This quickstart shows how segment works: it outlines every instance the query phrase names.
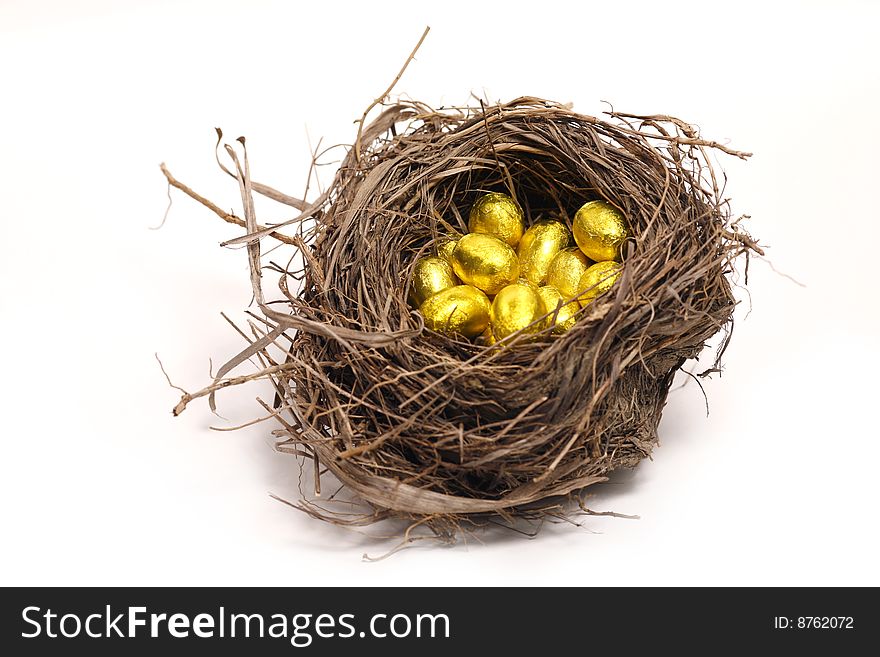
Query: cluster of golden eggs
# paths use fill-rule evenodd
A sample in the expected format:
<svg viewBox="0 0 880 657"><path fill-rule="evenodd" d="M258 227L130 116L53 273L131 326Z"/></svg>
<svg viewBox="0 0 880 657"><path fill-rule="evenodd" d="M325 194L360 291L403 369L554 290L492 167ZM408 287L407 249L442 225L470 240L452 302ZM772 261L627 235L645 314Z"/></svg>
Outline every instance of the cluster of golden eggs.
<svg viewBox="0 0 880 657"><path fill-rule="evenodd" d="M493 192L481 196L470 209L467 235L443 235L435 245L437 255L420 258L414 265L409 301L420 311L428 328L449 335L460 335L488 346L518 332L533 333L549 328L556 333L563 333L574 325L577 312L613 286L620 274L621 247L629 235L625 218L615 207L601 200L588 201L578 209L572 222L572 231L562 222L555 219L541 219L526 229L522 209L513 198L503 193Z"/></svg>

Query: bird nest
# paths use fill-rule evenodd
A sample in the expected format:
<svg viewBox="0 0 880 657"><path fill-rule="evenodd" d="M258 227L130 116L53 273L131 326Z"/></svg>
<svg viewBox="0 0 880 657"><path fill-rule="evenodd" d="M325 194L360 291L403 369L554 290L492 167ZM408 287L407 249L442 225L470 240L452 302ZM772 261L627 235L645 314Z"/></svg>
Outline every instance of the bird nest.
<svg viewBox="0 0 880 657"><path fill-rule="evenodd" d="M735 302L729 278L738 257L761 249L734 221L710 159L711 151L748 156L701 138L693 127L673 117L611 113L604 119L577 114L567 106L535 98L521 98L505 104L436 110L417 102L397 102L362 127L325 193L310 204L251 181L246 152L226 146L243 197L244 219L212 207L222 218L245 227L245 235L229 241L247 246L262 329L254 333L249 347L221 369L212 385L182 397L177 414L195 397L210 395L222 387L264 377L272 381L277 395L263 407L279 422L277 447L315 464L317 496L309 491L295 504L311 514L340 523L358 524L400 516L450 538L463 523L492 519L559 517L584 507L578 494L620 468L631 468L651 454L672 378L687 360L697 357L715 333L725 332L717 358L729 343ZM515 335L502 345L486 346L431 331L406 301L414 263L446 232L466 232L468 207L487 191L502 191L515 197L524 211L526 225L550 215L567 223L585 200L602 199L624 212L632 235L623 249L623 273L614 288L582 310L568 332ZM260 193L301 209L297 219L266 228L257 223L252 194ZM318 502L321 478L330 474L367 506L362 514ZM276 238L292 251L287 266L275 253L267 266L261 257L261 241ZM233 369L254 357L261 361L260 372L233 376ZM279 289L265 298L262 281L275 271ZM165 172L170 183L211 205Z"/></svg>

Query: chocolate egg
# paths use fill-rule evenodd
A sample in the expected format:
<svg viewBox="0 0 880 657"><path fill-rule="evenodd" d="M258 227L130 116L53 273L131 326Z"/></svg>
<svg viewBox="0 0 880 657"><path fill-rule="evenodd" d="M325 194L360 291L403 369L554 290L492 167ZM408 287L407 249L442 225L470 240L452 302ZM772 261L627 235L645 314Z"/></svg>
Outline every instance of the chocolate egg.
<svg viewBox="0 0 880 657"><path fill-rule="evenodd" d="M553 333L563 333L572 327L576 321L576 315L581 305L576 301L564 304L565 298L557 288L548 285L540 287L538 291L544 305L546 313L550 313L545 323L545 326L553 326Z"/></svg>
<svg viewBox="0 0 880 657"><path fill-rule="evenodd" d="M551 262L559 252L570 244L570 234L567 228L563 223L553 220L543 220L537 222L526 230L519 243L517 251L520 262L520 275L536 285L540 285L545 279Z"/></svg>
<svg viewBox="0 0 880 657"><path fill-rule="evenodd" d="M619 210L605 201L596 200L585 203L576 213L573 222L573 234L576 242L583 253L594 261L607 261L619 259L622 246L629 234L625 219Z"/></svg>
<svg viewBox="0 0 880 657"><path fill-rule="evenodd" d="M506 286L516 281L519 275L519 263L515 251L506 243L491 235L479 233L470 233L462 237L456 245L452 255L452 266L455 273L465 284L472 285L491 295L496 293Z"/></svg>
<svg viewBox="0 0 880 657"><path fill-rule="evenodd" d="M418 259L414 265L410 295L410 301L415 307L419 307L427 299L438 292L454 286L458 283L451 265L443 258L432 256Z"/></svg>
<svg viewBox="0 0 880 657"><path fill-rule="evenodd" d="M547 284L559 290L565 299L572 299L580 290L579 285L580 279L591 263L587 257L577 248L562 250L555 256L548 269L546 279Z"/></svg>
<svg viewBox="0 0 880 657"><path fill-rule="evenodd" d="M524 229L524 217L522 209L510 196L502 193L492 192L482 196L473 204L469 216L468 228L471 233L477 233L493 235L515 248L523 235Z"/></svg>
<svg viewBox="0 0 880 657"><path fill-rule="evenodd" d="M602 261L593 265L586 270L581 278L578 286L581 293L578 300L583 307L591 302L597 297L610 289L620 276L620 270L622 266L618 263L613 261Z"/></svg>
<svg viewBox="0 0 880 657"><path fill-rule="evenodd" d="M480 290L470 285L458 285L438 292L426 300L419 308L428 329L449 335L459 334L469 338L478 337L487 327L489 322L490 304L488 297Z"/></svg>
<svg viewBox="0 0 880 657"><path fill-rule="evenodd" d="M452 253L458 241L462 236L459 234L450 233L439 236L435 244L438 256L446 260L451 264L452 260L451 259Z"/></svg>
<svg viewBox="0 0 880 657"><path fill-rule="evenodd" d="M477 339L477 343L484 346L490 346L495 345L497 341L492 331L491 326L488 326L484 331Z"/></svg>
<svg viewBox="0 0 880 657"><path fill-rule="evenodd" d="M544 305L538 290L531 286L517 283L508 286L499 291L491 305L490 318L492 329L496 339L500 340L518 331L525 329L529 333L540 331L543 327L541 322L535 323L541 316L545 314Z"/></svg>

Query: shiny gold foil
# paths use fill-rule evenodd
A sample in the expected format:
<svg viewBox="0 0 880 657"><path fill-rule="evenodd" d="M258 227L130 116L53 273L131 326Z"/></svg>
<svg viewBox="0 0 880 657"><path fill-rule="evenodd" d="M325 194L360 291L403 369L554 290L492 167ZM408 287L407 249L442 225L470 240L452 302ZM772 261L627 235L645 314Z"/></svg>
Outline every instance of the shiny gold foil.
<svg viewBox="0 0 880 657"><path fill-rule="evenodd" d="M538 290L539 286L520 275L515 282L518 284L525 285L530 287L536 291Z"/></svg>
<svg viewBox="0 0 880 657"><path fill-rule="evenodd" d="M507 244L494 236L480 233L471 233L462 237L458 242L452 254L452 266L456 275L465 283L477 287L490 295L495 294L504 287L516 281L519 275L519 263L515 251Z"/></svg>
<svg viewBox="0 0 880 657"><path fill-rule="evenodd" d="M546 277L550 264L556 255L570 244L571 236L566 226L559 221L549 220L543 220L537 222L527 229L519 243L517 251L520 262L520 275L536 285L543 283Z"/></svg>
<svg viewBox="0 0 880 657"><path fill-rule="evenodd" d="M478 344L485 346L490 346L495 345L497 341L491 329L490 325L477 339Z"/></svg>
<svg viewBox="0 0 880 657"><path fill-rule="evenodd" d="M470 232L494 235L512 247L516 247L523 235L524 229L524 217L522 209L510 196L502 193L493 192L484 195L475 202L470 211L468 227Z"/></svg>
<svg viewBox="0 0 880 657"><path fill-rule="evenodd" d="M580 290L579 285L580 279L591 263L587 257L577 248L563 250L558 253L549 266L546 278L546 284L552 286L559 290L565 299L573 298Z"/></svg>
<svg viewBox="0 0 880 657"><path fill-rule="evenodd" d="M524 328L529 333L537 332L544 328L541 322L533 323L545 314L544 305L540 295L536 289L531 286L517 283L508 286L499 291L492 303L490 313L491 326L496 339L500 340Z"/></svg>
<svg viewBox="0 0 880 657"><path fill-rule="evenodd" d="M579 303L575 301L563 305L565 298L557 288L547 285L539 288L539 293L545 308L545 312L550 313L545 323L545 326L553 326L553 333L563 333L572 327L576 321L576 314L580 307ZM554 323L553 312L556 312Z"/></svg>
<svg viewBox="0 0 880 657"><path fill-rule="evenodd" d="M619 260L621 248L629 234L624 216L613 206L603 201L596 200L585 203L576 213L573 222L573 234L576 242L583 253L594 261Z"/></svg>
<svg viewBox="0 0 880 657"><path fill-rule="evenodd" d="M459 334L469 338L478 337L489 325L490 305L489 299L481 290L469 285L457 285L434 294L421 305L420 310L428 329L449 335Z"/></svg>
<svg viewBox="0 0 880 657"><path fill-rule="evenodd" d="M430 256L419 259L414 266L410 296L411 303L417 308L432 295L459 284L451 265L445 260L439 257Z"/></svg>
<svg viewBox="0 0 880 657"><path fill-rule="evenodd" d="M578 299L581 305L585 306L591 302L600 295L608 291L612 287L619 277L621 267L620 263L609 261L603 261L595 264L588 268L581 278L578 288L583 292Z"/></svg>
<svg viewBox="0 0 880 657"><path fill-rule="evenodd" d="M441 235L436 242L436 248L438 256L446 260L451 264L452 253L458 241L462 236L459 234L451 234Z"/></svg>

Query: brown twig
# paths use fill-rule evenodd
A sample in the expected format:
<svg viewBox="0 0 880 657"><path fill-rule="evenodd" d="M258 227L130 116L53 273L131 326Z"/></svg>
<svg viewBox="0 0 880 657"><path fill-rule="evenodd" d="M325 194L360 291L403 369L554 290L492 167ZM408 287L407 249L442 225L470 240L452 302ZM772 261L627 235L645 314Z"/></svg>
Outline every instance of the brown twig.
<svg viewBox="0 0 880 657"><path fill-rule="evenodd" d="M414 59L416 54L422 45L430 30L430 26L427 25L419 40L409 55L401 68L391 83L381 95L372 101L363 113L358 122L358 130L354 149L356 161L360 162L361 148L361 140L365 121L370 112L374 108L385 100L402 77L410 63Z"/></svg>
<svg viewBox="0 0 880 657"><path fill-rule="evenodd" d="M178 181L170 172L165 164L161 162L160 169L166 178L169 185L183 192L190 197L211 210L222 219L227 222L244 228L246 224L244 220L232 214L226 212L209 200L205 198L186 185ZM269 231L268 235L286 244L295 245L296 241L292 238L268 228L261 226L257 229Z"/></svg>

